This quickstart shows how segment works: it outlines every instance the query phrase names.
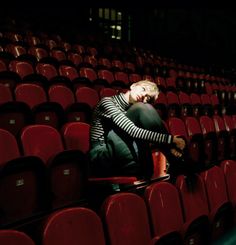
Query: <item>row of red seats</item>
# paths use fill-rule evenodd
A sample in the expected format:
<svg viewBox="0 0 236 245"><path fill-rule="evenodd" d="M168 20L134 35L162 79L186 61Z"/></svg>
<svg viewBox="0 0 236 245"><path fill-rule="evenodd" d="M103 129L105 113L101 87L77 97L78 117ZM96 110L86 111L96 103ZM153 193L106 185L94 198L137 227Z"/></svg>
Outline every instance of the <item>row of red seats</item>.
<svg viewBox="0 0 236 245"><path fill-rule="evenodd" d="M235 114L234 103L226 105L220 104L219 100L216 94L209 95L207 94L203 94L199 95L195 93L188 94L183 92L176 93L169 90L166 94L161 92L158 97L154 105L163 119L165 120L169 117L175 116L178 117L182 117L191 116L198 117L202 115L206 115L210 116L217 115L222 115L226 114L230 115Z"/></svg>
<svg viewBox="0 0 236 245"><path fill-rule="evenodd" d="M69 244L99 244L103 245L107 244L114 245L119 243L123 245L134 244L138 245L167 243L168 244L208 244L213 241L215 241L227 232L235 223L235 189L232 181L236 173L236 161L225 161L221 163L221 167L216 166L196 176L192 187L183 175L179 176L175 185L167 182L161 182L150 185L145 189L144 198L134 193L120 193L111 195L106 198L101 206L100 217L94 211L89 208L80 207L66 208L52 213L44 220L42 231L38 236L37 244L47 245L56 244L62 245ZM24 240L32 245L32 240L26 235L17 231L3 230L0 233L0 241L8 242L15 239Z"/></svg>
<svg viewBox="0 0 236 245"><path fill-rule="evenodd" d="M187 67L186 65L178 64L171 59L169 61L165 58L158 57L150 51L146 51L142 49L138 49L134 47L130 47L128 53L132 53L136 58L136 62L134 62L132 67L132 62L128 62L129 64L125 68L131 72L134 72L134 63L139 67L145 66L146 63L150 65L155 65L163 67L168 67L168 74L164 77L170 77L171 80L176 80L174 86L170 85L175 89L179 89L187 92L194 92L199 93L206 90L202 86L202 82L207 81L205 82L211 83L222 86L231 84L228 78L210 75L200 69L193 69L193 67ZM114 65L108 64L114 61L100 55L101 57L97 59L98 52L96 47L87 46L86 48L82 45L77 44L72 46L69 42L65 42L60 38L54 36L54 40L47 37L43 34L43 43L48 46L49 50L54 49L56 58L59 61L65 60L65 55L60 55L64 52L70 51L70 55L77 65L82 64L81 55L89 54L88 60L84 61L92 67L97 67L97 63L101 67L108 69ZM21 53L20 45L24 38L17 33L3 33L2 37L6 34L6 38L16 43L11 43L12 47L8 50L13 52L15 57L18 57ZM29 44L34 51L32 51L32 56L38 52L33 49L38 48L34 46L40 43L40 38L35 35L35 36L31 33L26 33L26 41L31 40ZM118 59L114 67L119 70L123 70L124 68L122 61ZM122 53L122 47L116 45L115 49L120 49L119 53ZM108 46L109 52L112 53L112 45ZM106 48L106 44L104 44L104 49ZM169 87L168 82L167 83L167 87ZM225 87L226 91L229 89ZM71 50L75 50L72 53ZM43 55L44 58L47 55ZM198 85L195 87L196 83ZM125 54L122 56L125 57Z"/></svg>
<svg viewBox="0 0 236 245"><path fill-rule="evenodd" d="M135 55L137 58L136 62L138 66L142 66L146 63L152 65L159 65L166 66L173 70L173 68L182 72L179 76L183 76L183 72L185 69L187 72L186 76L191 77L191 73L204 73L204 69L202 68L178 64L171 59L166 58L158 56L150 51L134 47L127 47L127 45L123 47L117 43L104 43L102 48L100 47L98 52L97 42L94 42L91 47L91 44L83 44L85 45L77 44L72 45L68 42L62 40L62 39L59 35L52 37L51 35L50 37L44 33L37 34L31 33L26 33L23 35L15 32L9 32L5 33L1 33L1 37L6 39L3 43L11 43L19 46L21 45L36 48L41 45L45 45L49 50L56 49L54 48L60 49L66 52L74 50L76 52L81 55L90 54L88 55L96 57L102 49L105 49L103 53L98 56L115 53L122 57L123 52L123 57L131 55ZM218 77L214 76L209 77L209 79L218 81ZM18 51L13 53L17 56L22 52ZM169 77L173 75L172 70L169 74Z"/></svg>
<svg viewBox="0 0 236 245"><path fill-rule="evenodd" d="M22 213L35 210L34 201L38 199L32 194L35 187L30 179L30 185L24 185L28 182L24 179L32 178L27 172L23 175L20 169L25 171L24 165L28 166L27 171L32 171L31 167L35 166L33 170L36 170L38 179L34 176L34 184L40 179L46 179L42 176L46 173L44 167L46 164L48 174L51 184L50 189L53 194L52 203L53 207L77 200L81 185L80 181L86 179L80 178L87 175L80 175L80 173L86 173L86 160L83 154L87 153L89 149L89 124L78 122L66 123L61 130L61 135L56 129L46 125L32 125L24 127L22 130L17 145L17 139L9 132L1 129L1 143L2 173L17 170L14 168L19 168L20 175L10 176L11 185L6 180L7 189L13 191L15 195L11 194L7 195L3 186L4 195L1 196L0 200L4 200L4 205L0 208L14 216L16 200L12 202L11 198L18 198L19 193L19 185L25 197L30 194L28 189L24 193L24 188L33 188L30 192L34 200L28 198L29 202L27 206L23 197L22 202ZM206 116L202 116L199 120L193 117L187 117L184 121L178 118L171 117L166 123L168 129L171 134L183 136L186 140L188 158L186 158L186 167L190 166L193 171L203 171L210 166L215 165L228 158L235 159L236 155L235 132L235 127L227 130L222 126L224 122L222 118L216 116L212 119ZM229 115L224 117L226 123L230 127L232 123L232 119ZM98 185L96 179L90 179L92 185ZM153 158L155 163L160 164L160 161L155 161L156 155L154 151ZM108 179L108 182L114 183L114 178ZM45 188L40 181L41 190ZM19 200L17 209L20 210ZM133 182L137 179L133 179L128 182ZM65 152L65 149L72 150ZM12 185L12 190L8 187ZM83 153L77 153L78 150ZM107 181L106 178L101 181ZM35 156L40 158L32 157L29 156ZM6 164L10 161L10 165ZM11 202L13 206L9 205ZM78 165L78 168L74 167Z"/></svg>
<svg viewBox="0 0 236 245"><path fill-rule="evenodd" d="M20 61L14 60L9 64L10 71L4 71L5 67L1 68L4 70L0 73L0 78L1 82L13 90L18 83L22 82L34 82L39 83L43 86L47 87L51 85L51 84L62 83L72 88L79 86L92 86L98 91L104 87L111 87L115 89L127 89L129 85L142 79L148 79L158 84L162 92L166 93L169 91L177 92L178 91L175 79L171 77L166 79L159 77L154 78L149 75L141 75L137 73L128 74L124 72L112 72L108 70L101 69L96 72L94 69L86 67L81 67L78 71L75 67L67 65L61 65L58 70L53 64L43 63L37 63L35 73L32 64L25 61ZM214 98L214 103L220 103L226 106L230 106L235 104L235 86L230 87L226 86L220 89L212 88L209 83L205 83L207 94L212 97L212 95L217 95L217 102ZM200 93L200 96L205 93L201 93L202 88L197 86L196 89L189 90L185 92L192 93L190 92ZM185 90L180 88L180 92Z"/></svg>
<svg viewBox="0 0 236 245"><path fill-rule="evenodd" d="M0 118L1 116L0 124L0 128L4 128L6 129L15 135L18 135L20 131L25 125L34 124L36 123L50 125L59 129L65 122L78 121L90 122L91 112L94 107L99 100L99 96L96 90L88 87L83 87L76 89L75 94L67 87L60 85L54 85L49 88L48 93L39 85L27 83L27 84L22 83L16 86L14 93L13 95L7 86L1 85L0 88ZM101 96L116 92L113 90L105 90L102 94L101 90Z"/></svg>
<svg viewBox="0 0 236 245"><path fill-rule="evenodd" d="M60 132L54 128L46 125L32 125L24 127L18 139L9 132L0 128L0 206L1 210L0 219L0 226L9 225L15 222L21 222L25 219L29 219L42 214L56 208L60 208L67 205L73 205L80 202L85 203L89 200L94 200L94 195L88 200L88 195L94 192L93 187L95 187L100 183L116 184L116 188L125 184L133 185L138 179L134 177L95 178L89 176L88 161L87 154L90 148L89 141L89 135L90 125L85 123L77 122L72 122L64 125ZM165 178L169 176L160 176L160 172L155 172L154 178L159 180ZM129 188L136 188L138 183L140 188L148 183L139 182Z"/></svg>
<svg viewBox="0 0 236 245"><path fill-rule="evenodd" d="M138 81L142 79L148 79L153 80L152 76L142 76L136 73L128 74L124 72L113 72L105 69L101 69L96 72L93 68L85 67L81 67L79 70L75 67L68 65L60 65L58 69L52 64L48 63L38 63L35 67L35 72L33 65L26 61L20 61L15 60L10 62L9 67L10 72L7 72L8 69L3 61L0 60L1 81L11 88L14 88L15 84L20 81L37 81L41 83L46 86L50 83L51 84L57 81L66 83L69 86L73 86L81 82L81 78L86 78L87 85L91 85L91 84L104 86L108 87L117 81L120 81L120 86L125 87L134 82ZM164 83L164 79L158 78L157 83ZM10 79L14 81L9 81Z"/></svg>
<svg viewBox="0 0 236 245"><path fill-rule="evenodd" d="M27 126L22 130L19 140L9 132L3 129L0 129L0 203L1 214L0 215L0 226L4 225L45 212L51 208L55 208L81 201L85 198L85 190L87 189L88 171L88 160L86 154L88 150L89 125L81 123L68 123L59 131L47 125L33 125Z"/></svg>
<svg viewBox="0 0 236 245"><path fill-rule="evenodd" d="M0 56L6 60L9 64L9 61L14 59L21 60L27 60L35 64L38 62L53 63L58 66L60 64L70 64L76 67L87 66L98 69L99 68L103 68L114 71L124 71L130 73L135 73L136 69L136 65L133 63L128 61L124 62L118 59L114 59L111 61L107 58L104 57L96 58L91 54L84 55L80 54L77 50L71 50L67 52L59 48L54 48L50 50L45 47L31 47L27 48L23 46L15 44L9 44L0 52Z"/></svg>
<svg viewBox="0 0 236 245"><path fill-rule="evenodd" d="M47 124L59 129L65 122L75 121L90 122L91 112L101 97L116 94L116 91L109 88L100 89L100 97L95 89L87 87L81 87L76 89L75 94L68 87L61 85L52 85L47 92L39 85L27 83L18 84L13 95L7 86L2 85L0 86L1 102L0 108L1 112L1 128L5 128L17 136L23 126L36 123L41 124ZM223 119L224 131L232 131L235 127L234 121L235 119L235 114L231 116L225 114L221 115L219 111L219 104L217 104L217 98L214 94L210 97L216 99L216 103L213 107L210 103L208 95L205 94L201 96L202 100L207 99L205 104L201 104L200 97L195 94L188 95L182 92L178 94L169 91L166 96L162 93L160 94L155 106L164 120L166 120L171 117L180 117L184 118L189 116L193 116L199 118L204 115L216 118L216 116Z"/></svg>
<svg viewBox="0 0 236 245"><path fill-rule="evenodd" d="M124 63L118 59L114 59L110 61L108 58L102 56L96 59L97 51L95 47L87 47L87 54L86 56L85 48L81 45L74 45L73 47L67 43L62 44L63 47L57 47L55 42L52 46L53 40L49 39L46 43L49 45L48 50L41 47L30 46L28 53L25 47L20 45L20 43L11 43L7 45L3 48L2 53L6 52L5 57L9 54L13 57L19 59L34 60L34 62L39 61L47 60L46 58L52 58L47 61L53 61L58 64L67 62L76 66L87 65L94 68L102 68L123 71L130 73L134 73L138 71L135 67L136 66L140 67L145 66L145 61L139 62L138 61L143 58L139 56L142 54L135 54L137 60L136 62L126 61ZM211 83L216 83L229 84L229 79L223 78L216 76L210 76L201 72L192 73L191 71L185 72L180 68L172 62L172 67L169 68L169 74L164 77L170 77L175 79L178 77L179 80L178 85L179 88L183 80L185 84L192 83L199 83L203 80L209 81ZM163 66L167 66L168 62L163 62ZM150 53L149 61L153 59ZM155 64L160 65L160 60ZM85 54L85 57L80 56ZM147 62L150 64L153 62ZM1 55L4 57L4 54Z"/></svg>
<svg viewBox="0 0 236 245"><path fill-rule="evenodd" d="M170 117L166 122L167 127L170 133L174 135L181 135L186 139L187 145L188 162L193 170L197 171L201 171L210 166L218 163L226 159L235 159L236 155L236 130L235 117L233 117L226 115L222 117L216 115L211 118L207 116L202 116L198 119L194 117L187 117L183 119L178 118L174 117Z"/></svg>

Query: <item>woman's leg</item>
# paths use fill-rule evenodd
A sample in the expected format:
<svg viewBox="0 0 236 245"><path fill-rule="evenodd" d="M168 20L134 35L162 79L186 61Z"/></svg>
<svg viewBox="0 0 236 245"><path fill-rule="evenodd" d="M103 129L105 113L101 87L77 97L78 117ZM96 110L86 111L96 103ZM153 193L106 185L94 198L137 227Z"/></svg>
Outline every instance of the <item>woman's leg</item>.
<svg viewBox="0 0 236 245"><path fill-rule="evenodd" d="M143 103L137 103L133 105L132 105L127 112L126 116L130 119L139 127L150 130L162 133L168 133L159 115L156 110L152 105ZM136 141L138 148L139 157L139 161L141 166L141 170L145 178L151 178L153 174L153 164L152 153L150 145L152 145L148 142L147 142L140 140L141 141Z"/></svg>
<svg viewBox="0 0 236 245"><path fill-rule="evenodd" d="M127 112L127 116L138 126L142 128L147 129L161 133L169 134L169 133L162 121L157 111L152 105L143 103L135 103ZM153 163L151 150L150 143L142 141L137 141L139 152L139 157L143 171L147 177L151 177L153 173ZM183 158L176 158L171 152L171 147L167 147L166 145L162 145L152 145L164 154L169 164L168 173L174 178L179 172L183 172L183 167L185 168L183 164Z"/></svg>

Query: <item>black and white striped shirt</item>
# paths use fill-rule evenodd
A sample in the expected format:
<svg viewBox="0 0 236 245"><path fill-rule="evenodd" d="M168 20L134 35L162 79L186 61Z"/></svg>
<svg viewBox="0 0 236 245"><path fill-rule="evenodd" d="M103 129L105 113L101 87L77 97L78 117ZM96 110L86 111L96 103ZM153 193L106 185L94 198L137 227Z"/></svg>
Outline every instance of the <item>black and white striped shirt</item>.
<svg viewBox="0 0 236 245"><path fill-rule="evenodd" d="M148 130L138 127L125 115L127 110L131 106L126 100L123 93L110 97L106 97L102 98L100 102L97 105L94 111L93 118L90 131L90 138L91 142L105 141L105 132L104 121L109 122L117 127L122 130L134 139L140 139L145 140L149 142L161 144L172 144L172 136L168 134L164 134Z"/></svg>

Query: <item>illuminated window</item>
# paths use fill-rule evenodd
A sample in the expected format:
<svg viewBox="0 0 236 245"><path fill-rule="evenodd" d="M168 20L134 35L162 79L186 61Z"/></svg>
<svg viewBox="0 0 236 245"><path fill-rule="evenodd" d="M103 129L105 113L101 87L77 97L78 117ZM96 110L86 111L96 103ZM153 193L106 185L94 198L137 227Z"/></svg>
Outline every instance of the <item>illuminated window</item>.
<svg viewBox="0 0 236 245"><path fill-rule="evenodd" d="M99 26L103 27L105 33L107 33L111 38L116 39L121 39L122 37L122 12L119 11L115 9L105 8L99 8L98 14L100 19Z"/></svg>

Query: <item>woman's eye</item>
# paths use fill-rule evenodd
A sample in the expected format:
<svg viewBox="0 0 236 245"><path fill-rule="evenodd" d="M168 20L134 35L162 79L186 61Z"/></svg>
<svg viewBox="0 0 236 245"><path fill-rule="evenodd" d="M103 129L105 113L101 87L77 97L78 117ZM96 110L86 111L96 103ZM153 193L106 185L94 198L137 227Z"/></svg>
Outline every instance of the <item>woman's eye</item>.
<svg viewBox="0 0 236 245"><path fill-rule="evenodd" d="M142 91L142 92L146 91L145 87L141 87Z"/></svg>

